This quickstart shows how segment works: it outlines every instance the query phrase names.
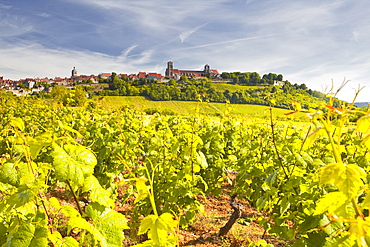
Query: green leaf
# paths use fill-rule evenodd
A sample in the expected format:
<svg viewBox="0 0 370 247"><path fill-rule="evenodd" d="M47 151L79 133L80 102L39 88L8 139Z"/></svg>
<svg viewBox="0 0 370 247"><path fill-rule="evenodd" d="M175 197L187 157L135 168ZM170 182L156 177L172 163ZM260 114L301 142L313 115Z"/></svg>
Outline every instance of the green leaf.
<svg viewBox="0 0 370 247"><path fill-rule="evenodd" d="M110 193L102 187L96 177L92 175L90 175L85 179L84 184L82 190L82 192L90 192L89 197L90 201L97 202L102 205L110 208L114 208L114 204L115 205Z"/></svg>
<svg viewBox="0 0 370 247"><path fill-rule="evenodd" d="M73 217L71 217L68 222L69 228L68 234L72 229L77 228L79 228L87 231L92 234L92 235L95 240L100 242L102 247L103 246L106 247L107 245L106 241L104 237L93 225L88 222L83 218L78 215L79 216Z"/></svg>
<svg viewBox="0 0 370 247"><path fill-rule="evenodd" d="M367 115L362 117L357 120L357 130L365 134L369 131L370 125L370 115Z"/></svg>
<svg viewBox="0 0 370 247"><path fill-rule="evenodd" d="M285 212L289 209L291 204L290 204L288 196L285 196L282 200L280 204L280 215L284 215Z"/></svg>
<svg viewBox="0 0 370 247"><path fill-rule="evenodd" d="M307 165L306 161L304 159L300 154L296 153L294 155L298 163L302 165L304 167L308 166Z"/></svg>
<svg viewBox="0 0 370 247"><path fill-rule="evenodd" d="M274 185L277 180L278 170L276 170L270 174L265 180L265 182L269 187L270 185L270 187Z"/></svg>
<svg viewBox="0 0 370 247"><path fill-rule="evenodd" d="M31 156L32 159L36 159L36 158L43 147L48 146L52 144L52 135L49 133L44 133L34 138L28 137L28 144L30 148L30 152Z"/></svg>
<svg viewBox="0 0 370 247"><path fill-rule="evenodd" d="M60 128L65 130L76 134L78 138L79 137L82 137L82 135L76 130L67 125L66 125L62 122L58 120L58 124Z"/></svg>
<svg viewBox="0 0 370 247"><path fill-rule="evenodd" d="M29 247L34 235L35 231L35 227L33 224L27 223L23 223L25 224L20 225L15 231L8 235L7 242L6 241L5 247Z"/></svg>
<svg viewBox="0 0 370 247"><path fill-rule="evenodd" d="M356 165L352 164L334 163L335 164L330 164L320 169L320 184L332 184L335 186L349 198L356 196L361 188L364 184L362 180L366 178L366 173L363 169Z"/></svg>
<svg viewBox="0 0 370 247"><path fill-rule="evenodd" d="M150 215L144 218L141 223L140 225L138 234L143 234L147 232L148 232L148 236L153 242L158 244L161 243L166 242L169 236L168 235L169 233L173 233L175 232L175 228L177 225L177 221L173 219L173 215L169 213L165 213L158 217L154 215Z"/></svg>
<svg viewBox="0 0 370 247"><path fill-rule="evenodd" d="M314 215L319 215L328 212L328 214L346 217L350 214L350 208L346 206L351 203L350 202L344 193L337 191L339 192L332 192L325 195L321 198L319 200L316 206L315 210Z"/></svg>
<svg viewBox="0 0 370 247"><path fill-rule="evenodd" d="M98 164L95 155L89 150L86 147L68 144L62 147L61 147L54 143L53 146L53 150L51 154L54 159L53 162L56 178L63 182L69 180L74 184L79 186L84 184L84 178L88 176L93 174L95 165Z"/></svg>
<svg viewBox="0 0 370 247"><path fill-rule="evenodd" d="M121 214L111 209L105 207L96 203L90 203L86 209L86 215L92 219L95 226L100 232L106 240L107 246L115 247L122 246L122 241L124 238L123 230L128 228L127 221L125 217Z"/></svg>
<svg viewBox="0 0 370 247"><path fill-rule="evenodd" d="M57 247L78 247L79 245L79 243L75 239L71 237L67 237L63 238L61 234L57 231L54 231L52 235L51 233L48 238L49 238L52 243Z"/></svg>
<svg viewBox="0 0 370 247"><path fill-rule="evenodd" d="M4 163L0 168L0 182L18 187L21 183L21 178L28 177L33 177L33 174L30 172L29 167L27 163ZM28 182L30 181L27 178Z"/></svg>
<svg viewBox="0 0 370 247"><path fill-rule="evenodd" d="M318 128L313 132L309 135L304 144L303 149L305 150L309 148L315 141L317 138L323 135L325 135L325 131L324 128L320 127L321 128Z"/></svg>
<svg viewBox="0 0 370 247"><path fill-rule="evenodd" d="M208 163L206 158L203 152L199 151L196 155L196 159L198 164L200 165L202 169L206 169L208 167Z"/></svg>
<svg viewBox="0 0 370 247"><path fill-rule="evenodd" d="M54 197L51 197L49 200L50 205L56 209L56 210L60 210L61 208L61 206L58 199Z"/></svg>
<svg viewBox="0 0 370 247"><path fill-rule="evenodd" d="M151 228L154 226L154 222L156 221L157 217L158 216L152 215L148 215L141 221L138 233L139 235L144 234Z"/></svg>
<svg viewBox="0 0 370 247"><path fill-rule="evenodd" d="M32 202L33 204L33 201L37 194L37 188L29 188L28 186L24 185L23 185L18 188L17 192L10 196L8 200L8 204L12 207L20 207Z"/></svg>
<svg viewBox="0 0 370 247"><path fill-rule="evenodd" d="M144 199L149 195L149 186L146 185L146 183L147 179L143 177L136 179L136 184L137 194L136 198L134 202L135 203Z"/></svg>
<svg viewBox="0 0 370 247"><path fill-rule="evenodd" d="M44 227L37 227L34 234L33 238L30 244L30 246L44 247L48 246L48 241L47 237L48 237L49 230L46 226Z"/></svg>
<svg viewBox="0 0 370 247"><path fill-rule="evenodd" d="M72 237L65 237L64 239L64 243L60 246L63 247L78 247L79 245L79 243Z"/></svg>
<svg viewBox="0 0 370 247"><path fill-rule="evenodd" d="M25 129L25 125L24 121L20 118L15 118L13 119L12 119L10 123L13 127L17 128L21 131L23 132Z"/></svg>

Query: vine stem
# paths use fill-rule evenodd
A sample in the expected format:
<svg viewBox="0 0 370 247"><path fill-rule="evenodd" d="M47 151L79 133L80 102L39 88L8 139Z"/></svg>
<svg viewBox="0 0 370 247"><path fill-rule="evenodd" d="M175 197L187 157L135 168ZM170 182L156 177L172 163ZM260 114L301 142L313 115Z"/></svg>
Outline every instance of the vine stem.
<svg viewBox="0 0 370 247"><path fill-rule="evenodd" d="M272 107L270 106L270 124L272 132L272 139L274 147L277 157L279 161L279 164L281 168L282 169L286 179L289 179L289 177L287 173L284 168L282 161L282 159L279 153L276 142L274 126L272 115Z"/></svg>
<svg viewBox="0 0 370 247"><path fill-rule="evenodd" d="M361 210L358 205L354 197L352 197L351 201L354 208L357 216L362 218L362 220L366 221L364 220L366 220L364 215L361 211Z"/></svg>
<svg viewBox="0 0 370 247"><path fill-rule="evenodd" d="M301 146L300 150L301 152L303 148L305 143L307 140L311 130L312 126L310 126L308 130L304 140Z"/></svg>
<svg viewBox="0 0 370 247"><path fill-rule="evenodd" d="M330 142L331 146L333 150L334 156L337 163L342 163L342 161L339 149L338 150L335 146L335 143L333 138L330 132L328 124L324 121L322 121L326 132Z"/></svg>
<svg viewBox="0 0 370 247"><path fill-rule="evenodd" d="M45 211L45 213L48 219L48 223L50 227L49 230L50 228L50 233L53 234L53 230L52 225L53 219L50 215L48 211L43 198L45 196L42 194L43 193L39 191L38 194L40 197L41 202L43 207Z"/></svg>
<svg viewBox="0 0 370 247"><path fill-rule="evenodd" d="M154 195L154 187L153 183L155 174L155 171L158 166L158 165L152 169L152 175L151 177L148 169L146 165L144 164L145 169L147 174L150 186L149 197L153 211L154 215L158 217L159 216L158 213L155 202ZM148 160L152 167L153 167L151 162L148 158Z"/></svg>
<svg viewBox="0 0 370 247"><path fill-rule="evenodd" d="M75 201L77 205L78 210L81 216L83 215L83 213L80 205L76 195L72 188L71 184L70 183L68 179L66 182L70 190L71 191Z"/></svg>

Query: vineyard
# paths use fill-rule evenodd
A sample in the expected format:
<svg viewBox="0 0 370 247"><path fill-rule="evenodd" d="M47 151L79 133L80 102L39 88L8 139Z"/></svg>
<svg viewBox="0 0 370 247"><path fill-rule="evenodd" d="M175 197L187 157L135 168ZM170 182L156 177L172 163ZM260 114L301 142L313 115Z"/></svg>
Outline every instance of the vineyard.
<svg viewBox="0 0 370 247"><path fill-rule="evenodd" d="M13 247L44 246L136 246L179 246L179 231L189 229L204 211L205 198L211 195L214 199L226 193L230 196L236 222L229 221L230 225L252 220L266 232L259 241L245 240L244 246L274 246L264 236L273 236L287 246L368 246L370 242L370 202L369 183L370 113L326 106L326 111L309 111L311 122L279 122L271 112L270 119L251 119L237 118L224 114L219 117L209 117L195 114L191 116L165 116L158 114L149 116L128 107L107 109L97 103L79 107L65 107L52 101L7 97L1 97L0 128L0 246ZM262 214L254 219L241 218L239 201L245 202ZM230 229L226 226L212 234L223 236ZM298 103L294 101L295 112L304 112ZM353 115L359 116L357 122L350 121Z"/></svg>

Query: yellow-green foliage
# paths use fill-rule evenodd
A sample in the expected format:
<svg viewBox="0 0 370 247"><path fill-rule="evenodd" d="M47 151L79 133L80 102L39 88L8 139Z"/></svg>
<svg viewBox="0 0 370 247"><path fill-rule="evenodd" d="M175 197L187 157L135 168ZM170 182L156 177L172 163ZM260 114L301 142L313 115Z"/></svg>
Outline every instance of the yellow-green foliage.
<svg viewBox="0 0 370 247"><path fill-rule="evenodd" d="M167 109L171 110L180 115L192 115L198 113L204 115L216 115L220 116L224 115L250 118L252 117L265 118L269 116L269 107L260 105L238 104L212 103L203 102L181 101L153 101L145 99L145 97L137 96L105 96L101 102L105 107L114 108L118 108L124 106L129 106L135 109L142 111L148 108L156 108L161 111ZM309 120L304 114L299 114L292 116L283 115L291 111L279 108L273 108L273 114L283 120L286 119L290 119Z"/></svg>

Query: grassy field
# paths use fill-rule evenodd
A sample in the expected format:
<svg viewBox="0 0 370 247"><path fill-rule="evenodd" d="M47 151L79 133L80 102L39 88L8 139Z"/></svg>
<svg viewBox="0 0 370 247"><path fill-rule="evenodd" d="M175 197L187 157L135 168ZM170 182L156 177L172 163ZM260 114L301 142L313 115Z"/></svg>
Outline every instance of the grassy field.
<svg viewBox="0 0 370 247"><path fill-rule="evenodd" d="M258 105L238 104L210 103L187 101L152 101L148 100L144 97L138 96L106 96L101 100L101 104L105 107L109 107L118 108L124 106L129 106L142 111L149 108L155 108L160 111L169 110L181 115L191 115L195 114L208 115L226 115L238 117L251 117L268 118L270 113L269 108L270 107ZM285 119L296 118L302 120L309 120L305 115L300 113L287 116L283 114L290 112L289 110L277 108L273 108L273 116L283 120Z"/></svg>

